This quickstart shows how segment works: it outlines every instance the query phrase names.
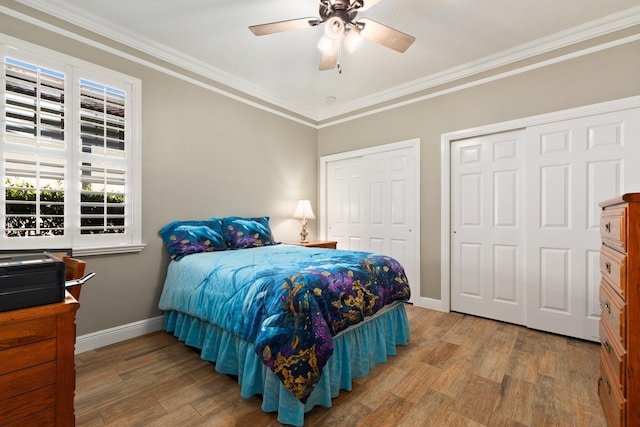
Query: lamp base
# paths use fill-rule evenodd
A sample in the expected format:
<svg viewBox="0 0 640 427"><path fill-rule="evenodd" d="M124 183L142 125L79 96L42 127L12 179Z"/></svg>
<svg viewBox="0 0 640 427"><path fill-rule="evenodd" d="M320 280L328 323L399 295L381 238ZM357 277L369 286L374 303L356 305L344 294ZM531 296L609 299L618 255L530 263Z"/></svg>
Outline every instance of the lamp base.
<svg viewBox="0 0 640 427"><path fill-rule="evenodd" d="M302 222L302 229L300 233L300 243L308 243L307 236L308 236L307 227L307 221L308 220L304 219L300 222Z"/></svg>

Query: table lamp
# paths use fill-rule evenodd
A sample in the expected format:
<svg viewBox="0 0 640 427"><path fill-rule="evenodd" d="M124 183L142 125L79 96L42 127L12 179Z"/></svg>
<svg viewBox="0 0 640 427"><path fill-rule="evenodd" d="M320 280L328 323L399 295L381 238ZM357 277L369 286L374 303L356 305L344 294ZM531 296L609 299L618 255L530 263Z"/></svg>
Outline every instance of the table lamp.
<svg viewBox="0 0 640 427"><path fill-rule="evenodd" d="M307 236L308 236L307 227L307 219L316 219L311 206L310 200L298 200L296 208L293 217L301 220L302 225L302 229L300 233L301 238L300 243L308 243Z"/></svg>

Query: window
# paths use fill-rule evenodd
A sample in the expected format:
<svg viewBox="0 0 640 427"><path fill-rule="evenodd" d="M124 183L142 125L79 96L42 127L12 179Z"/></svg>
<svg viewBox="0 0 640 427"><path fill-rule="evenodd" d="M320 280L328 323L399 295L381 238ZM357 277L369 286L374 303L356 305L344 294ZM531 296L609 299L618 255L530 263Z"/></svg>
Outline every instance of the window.
<svg viewBox="0 0 640 427"><path fill-rule="evenodd" d="M0 247L12 249L31 249L71 247L77 255L140 250L140 144L139 135L140 85L139 80L58 54L50 55L43 51L35 55L21 49L8 49L0 47L3 53L2 116L4 122L0 142L2 157L0 165L3 187L0 208Z"/></svg>

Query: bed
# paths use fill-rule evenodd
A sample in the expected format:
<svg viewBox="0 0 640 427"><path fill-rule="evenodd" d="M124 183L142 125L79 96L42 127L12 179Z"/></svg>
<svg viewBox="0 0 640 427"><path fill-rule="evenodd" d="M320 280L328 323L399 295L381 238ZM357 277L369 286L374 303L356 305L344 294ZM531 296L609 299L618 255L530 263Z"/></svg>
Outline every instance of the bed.
<svg viewBox="0 0 640 427"><path fill-rule="evenodd" d="M411 296L403 267L392 257L369 253L305 247L276 243L269 228L268 217L251 218L229 217L204 221L172 222L160 231L171 257L158 307L165 311L164 328L189 346L199 349L202 358L215 363L215 369L221 373L237 376L242 398L262 395L262 411L277 412L279 423L300 426L304 424L304 414L315 406L331 407L331 400L342 390L351 390L352 379L367 375L375 364L386 362L388 355L396 355L396 346L408 344L409 328L404 303Z"/></svg>

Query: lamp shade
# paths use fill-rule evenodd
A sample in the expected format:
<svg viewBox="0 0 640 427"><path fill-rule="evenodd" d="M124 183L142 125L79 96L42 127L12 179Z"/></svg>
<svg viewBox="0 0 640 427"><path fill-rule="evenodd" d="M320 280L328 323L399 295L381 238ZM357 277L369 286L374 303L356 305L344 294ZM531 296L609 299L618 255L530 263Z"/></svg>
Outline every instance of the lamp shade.
<svg viewBox="0 0 640 427"><path fill-rule="evenodd" d="M311 206L310 200L298 200L296 208L292 218L301 219L315 219L315 216Z"/></svg>

